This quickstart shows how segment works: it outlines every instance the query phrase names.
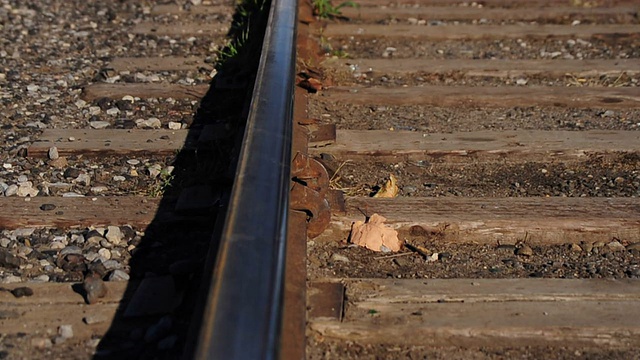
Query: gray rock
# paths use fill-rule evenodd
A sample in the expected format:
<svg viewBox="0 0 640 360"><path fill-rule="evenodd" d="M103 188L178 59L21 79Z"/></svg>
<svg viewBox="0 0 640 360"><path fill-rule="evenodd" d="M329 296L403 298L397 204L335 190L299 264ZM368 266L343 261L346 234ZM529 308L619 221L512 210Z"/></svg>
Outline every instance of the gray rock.
<svg viewBox="0 0 640 360"><path fill-rule="evenodd" d="M3 249L0 249L0 267L11 269L19 268L23 261L20 257L18 257L7 250Z"/></svg>
<svg viewBox="0 0 640 360"><path fill-rule="evenodd" d="M33 186L32 182L28 181L26 182L20 183L20 184L16 193L17 196L22 197L28 197L26 196L34 197L38 195L39 190L33 187Z"/></svg>
<svg viewBox="0 0 640 360"><path fill-rule="evenodd" d="M11 240L7 238L1 238L0 241L0 247L1 247L5 248L8 247L11 242Z"/></svg>
<svg viewBox="0 0 640 360"><path fill-rule="evenodd" d="M16 195L17 192L19 187L17 185L13 184L8 186L4 193L5 196L7 197Z"/></svg>
<svg viewBox="0 0 640 360"><path fill-rule="evenodd" d="M50 279L49 275L43 274L32 279L33 282L37 282L41 283L48 282Z"/></svg>
<svg viewBox="0 0 640 360"><path fill-rule="evenodd" d="M104 266L106 270L110 270L119 269L123 266L117 261L115 260L110 260L103 262L103 266ZM112 258L113 256L113 250L112 252Z"/></svg>
<svg viewBox="0 0 640 360"><path fill-rule="evenodd" d="M148 169L150 177L153 178L157 177L161 172L162 170L162 166L159 164L154 164L150 166L149 167Z"/></svg>
<svg viewBox="0 0 640 360"><path fill-rule="evenodd" d="M130 278L129 274L128 274L122 270L118 269L115 269L109 276L109 281L128 281Z"/></svg>
<svg viewBox="0 0 640 360"><path fill-rule="evenodd" d="M1 283L8 284L21 283L22 281L21 277L12 275L6 275L0 282Z"/></svg>
<svg viewBox="0 0 640 360"><path fill-rule="evenodd" d="M53 250L60 250L65 248L65 244L62 242L58 241L54 241L49 244L49 248Z"/></svg>
<svg viewBox="0 0 640 360"><path fill-rule="evenodd" d="M109 249L103 248L99 250L98 249L98 254L104 261L112 259L111 258L111 253Z"/></svg>
<svg viewBox="0 0 640 360"><path fill-rule="evenodd" d="M112 249L114 245L112 243L105 239L101 239L103 240L100 240L100 245L104 248L108 249Z"/></svg>
<svg viewBox="0 0 640 360"><path fill-rule="evenodd" d="M531 256L533 255L533 251L532 248L525 244L522 244L515 252L516 255L525 256Z"/></svg>
<svg viewBox="0 0 640 360"><path fill-rule="evenodd" d="M612 251L621 251L626 249L624 245L623 245L618 241L613 241L605 245Z"/></svg>
<svg viewBox="0 0 640 360"><path fill-rule="evenodd" d="M580 245L583 250L588 253L590 253L593 249L593 244L591 243L586 242L582 241Z"/></svg>
<svg viewBox="0 0 640 360"><path fill-rule="evenodd" d="M81 234L74 234L72 235L71 236L71 242L73 243L80 244L84 244L85 242L85 237Z"/></svg>
<svg viewBox="0 0 640 360"><path fill-rule="evenodd" d="M34 233L36 229L34 228L20 228L13 231L13 235L16 237L29 237Z"/></svg>
<svg viewBox="0 0 640 360"><path fill-rule="evenodd" d="M74 181L77 183L82 184L86 185L84 186L89 186L91 181L91 176L85 173L82 173L78 175Z"/></svg>
<svg viewBox="0 0 640 360"><path fill-rule="evenodd" d="M59 158L59 155L57 147L54 146L50 148L49 147L48 154L49 159L54 160Z"/></svg>
<svg viewBox="0 0 640 360"><path fill-rule="evenodd" d="M168 124L168 128L172 130L177 130L181 129L182 125L180 122L169 122Z"/></svg>
<svg viewBox="0 0 640 360"><path fill-rule="evenodd" d="M342 255L335 253L331 256L331 261L336 262L343 262L347 263L350 262L349 258L343 255Z"/></svg>
<svg viewBox="0 0 640 360"><path fill-rule="evenodd" d="M20 175L17 179L18 184L20 184L28 182L28 177L25 175Z"/></svg>
<svg viewBox="0 0 640 360"><path fill-rule="evenodd" d="M117 226L108 226L107 231L105 235L106 239L113 244L116 245L120 244L124 236L119 227Z"/></svg>
<svg viewBox="0 0 640 360"><path fill-rule="evenodd" d="M106 317L101 315L93 314L94 315L90 315L86 316L82 319L85 324L89 325L101 323L107 321L107 319Z"/></svg>
<svg viewBox="0 0 640 360"><path fill-rule="evenodd" d="M72 325L60 325L58 328L58 335L66 339L72 338L74 336L73 332Z"/></svg>
<svg viewBox="0 0 640 360"><path fill-rule="evenodd" d="M74 197L84 197L85 195L74 192L66 192L62 194L62 197L69 197L73 198Z"/></svg>
<svg viewBox="0 0 640 360"><path fill-rule="evenodd" d="M576 252L582 252L583 250L581 246L575 243L572 243L570 246L570 250Z"/></svg>
<svg viewBox="0 0 640 360"><path fill-rule="evenodd" d="M59 254L60 257L70 254L76 254L80 255L82 254L82 250L81 248L77 246L71 245L72 246L67 246L60 251Z"/></svg>
<svg viewBox="0 0 640 360"><path fill-rule="evenodd" d="M135 121L137 127L142 128L148 128L157 129L161 128L161 122L158 118L152 117L153 118L145 119L139 119Z"/></svg>
<svg viewBox="0 0 640 360"><path fill-rule="evenodd" d="M90 127L94 129L103 129L109 127L111 124L109 122L103 121L91 121L93 122L89 122Z"/></svg>
<svg viewBox="0 0 640 360"><path fill-rule="evenodd" d="M626 249L629 250L636 250L640 251L640 242L635 242L637 243L634 243L627 245ZM1 239L0 241L0 246L1 244Z"/></svg>
<svg viewBox="0 0 640 360"><path fill-rule="evenodd" d="M108 191L108 188L105 186L95 186L90 188L90 191L95 194L99 194Z"/></svg>

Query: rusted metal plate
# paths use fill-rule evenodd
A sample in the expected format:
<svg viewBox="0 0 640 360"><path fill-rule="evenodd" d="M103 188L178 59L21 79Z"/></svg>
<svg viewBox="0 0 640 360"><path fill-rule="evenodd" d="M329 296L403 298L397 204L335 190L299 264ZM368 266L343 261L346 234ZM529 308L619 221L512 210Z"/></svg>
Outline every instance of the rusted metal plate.
<svg viewBox="0 0 640 360"><path fill-rule="evenodd" d="M306 214L298 211L290 211L289 216L285 276L284 312L283 317L280 360L305 360L306 338L305 334L306 322L306 272L301 269L306 269L306 243L307 239Z"/></svg>
<svg viewBox="0 0 640 360"><path fill-rule="evenodd" d="M332 122L327 124L315 124L307 126L309 130L309 146L312 147L324 146L335 143L336 139L336 126Z"/></svg>

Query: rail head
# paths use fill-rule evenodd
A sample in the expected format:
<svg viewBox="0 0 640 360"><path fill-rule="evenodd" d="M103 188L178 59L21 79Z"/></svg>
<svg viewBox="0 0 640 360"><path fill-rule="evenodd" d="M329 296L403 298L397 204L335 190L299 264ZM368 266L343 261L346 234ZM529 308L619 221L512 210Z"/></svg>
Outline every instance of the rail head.
<svg viewBox="0 0 640 360"><path fill-rule="evenodd" d="M207 303L194 357L198 359L273 359L278 356L284 280L284 265L290 178L291 134L295 68L295 51L297 2L293 0L272 0L260 61L233 189L222 236L211 287L207 296Z"/></svg>

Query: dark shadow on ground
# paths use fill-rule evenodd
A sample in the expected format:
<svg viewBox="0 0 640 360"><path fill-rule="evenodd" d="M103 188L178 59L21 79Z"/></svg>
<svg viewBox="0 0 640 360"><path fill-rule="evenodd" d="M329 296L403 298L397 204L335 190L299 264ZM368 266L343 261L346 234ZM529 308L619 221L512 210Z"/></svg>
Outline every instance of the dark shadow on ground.
<svg viewBox="0 0 640 360"><path fill-rule="evenodd" d="M248 43L241 44L237 55L220 66L207 94L203 98L190 126L187 144L173 159L173 177L162 198L157 213L149 226L144 231L144 236L133 251L130 263L130 281L110 328L99 344L94 359L168 359L191 358L190 353L194 345L194 334L200 329L201 312L204 305L203 293L211 277L213 261L207 259L215 258L227 202L231 191L239 149L242 139L254 80L259 60L262 38L254 34L263 34L266 20L264 16L250 22L249 33L254 35ZM235 39L246 30L246 24L237 20L246 13L246 9L239 9L234 17L234 25L229 35Z"/></svg>

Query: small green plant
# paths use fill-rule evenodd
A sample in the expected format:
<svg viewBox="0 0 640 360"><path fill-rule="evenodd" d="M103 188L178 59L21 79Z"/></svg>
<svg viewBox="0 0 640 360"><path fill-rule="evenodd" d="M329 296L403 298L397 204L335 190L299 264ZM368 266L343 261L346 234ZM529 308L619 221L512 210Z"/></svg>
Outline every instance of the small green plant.
<svg viewBox="0 0 640 360"><path fill-rule="evenodd" d="M154 197L159 197L164 195L168 188L172 186L175 176L164 169L155 180L154 184L150 188L149 192L149 196Z"/></svg>
<svg viewBox="0 0 640 360"><path fill-rule="evenodd" d="M339 17L342 15L340 9L347 7L352 7L356 8L360 6L352 1L345 1L336 6L332 5L331 0L312 0L315 15L319 17L319 18L328 19Z"/></svg>
<svg viewBox="0 0 640 360"><path fill-rule="evenodd" d="M232 40L223 48L218 50L217 57L219 63L221 64L228 60L237 56L242 48L245 46L249 38L249 28L247 24L247 28L243 29L240 33L238 37Z"/></svg>

